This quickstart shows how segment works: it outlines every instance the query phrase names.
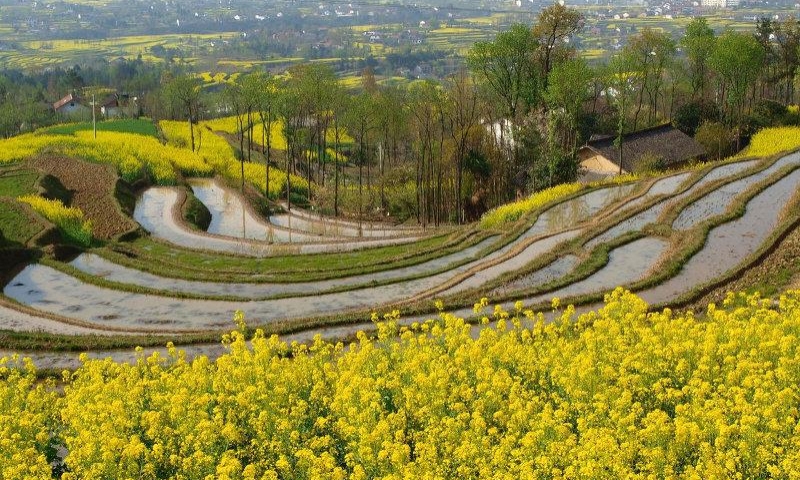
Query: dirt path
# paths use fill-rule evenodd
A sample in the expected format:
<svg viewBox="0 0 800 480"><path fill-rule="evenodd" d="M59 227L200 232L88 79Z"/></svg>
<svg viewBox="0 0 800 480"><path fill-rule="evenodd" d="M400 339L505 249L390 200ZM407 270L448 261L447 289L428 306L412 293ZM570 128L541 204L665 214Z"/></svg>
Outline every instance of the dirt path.
<svg viewBox="0 0 800 480"><path fill-rule="evenodd" d="M31 160L30 165L58 178L67 190L71 191L73 195L71 205L80 208L93 225L93 233L96 238L103 239L109 239L134 228L135 224L120 212L118 203L114 197L114 190L117 178L111 166L84 162L84 161L56 156L45 156Z"/></svg>

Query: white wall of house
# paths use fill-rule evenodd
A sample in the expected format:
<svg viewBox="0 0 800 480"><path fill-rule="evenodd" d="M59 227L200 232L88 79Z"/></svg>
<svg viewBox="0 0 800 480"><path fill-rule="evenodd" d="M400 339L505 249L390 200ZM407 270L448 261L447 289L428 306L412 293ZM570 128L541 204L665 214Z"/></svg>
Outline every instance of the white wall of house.
<svg viewBox="0 0 800 480"><path fill-rule="evenodd" d="M58 109L58 113L65 116L70 117L82 117L87 115L91 115L91 109L86 106L76 102L71 102L64 105Z"/></svg>
<svg viewBox="0 0 800 480"><path fill-rule="evenodd" d="M108 107L104 106L100 108L102 116L108 119L115 118L120 118L123 116L123 112L121 108L117 107Z"/></svg>

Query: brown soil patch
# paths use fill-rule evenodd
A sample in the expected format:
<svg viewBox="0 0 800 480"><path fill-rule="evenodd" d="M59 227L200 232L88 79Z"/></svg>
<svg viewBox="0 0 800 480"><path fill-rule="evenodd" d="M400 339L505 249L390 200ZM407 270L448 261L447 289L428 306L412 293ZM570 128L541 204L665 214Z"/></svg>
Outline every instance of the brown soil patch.
<svg viewBox="0 0 800 480"><path fill-rule="evenodd" d="M111 166L91 163L79 160L55 156L44 156L30 160L30 165L58 178L66 189L70 190L73 194L71 205L80 208L88 219L92 220L94 236L99 239L109 239L133 229L135 225L132 220L123 214L114 195L114 191L117 179L117 175Z"/></svg>
<svg viewBox="0 0 800 480"><path fill-rule="evenodd" d="M749 269L736 279L698 299L690 306L696 310L703 310L708 303L721 303L728 292L742 291L755 286L767 284L775 285L783 277L785 278L786 272L793 272L785 281L786 285L776 285L783 290L800 288L800 226L791 232L772 253L767 256L760 264Z"/></svg>

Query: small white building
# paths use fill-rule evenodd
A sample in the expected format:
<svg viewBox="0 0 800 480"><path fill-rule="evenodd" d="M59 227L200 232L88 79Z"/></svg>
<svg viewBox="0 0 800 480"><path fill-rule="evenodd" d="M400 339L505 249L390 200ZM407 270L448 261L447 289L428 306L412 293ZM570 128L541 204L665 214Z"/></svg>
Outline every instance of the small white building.
<svg viewBox="0 0 800 480"><path fill-rule="evenodd" d="M136 97L131 98L128 94L117 94L115 93L109 97L101 104L100 111L101 115L106 119L117 118L133 118L137 117L138 110L137 99Z"/></svg>
<svg viewBox="0 0 800 480"><path fill-rule="evenodd" d="M53 104L53 108L56 113L68 118L81 118L91 116L91 107L89 103L71 93L70 93Z"/></svg>
<svg viewBox="0 0 800 480"><path fill-rule="evenodd" d="M740 0L701 0L701 6L705 7L718 8L729 8L737 6L740 4Z"/></svg>

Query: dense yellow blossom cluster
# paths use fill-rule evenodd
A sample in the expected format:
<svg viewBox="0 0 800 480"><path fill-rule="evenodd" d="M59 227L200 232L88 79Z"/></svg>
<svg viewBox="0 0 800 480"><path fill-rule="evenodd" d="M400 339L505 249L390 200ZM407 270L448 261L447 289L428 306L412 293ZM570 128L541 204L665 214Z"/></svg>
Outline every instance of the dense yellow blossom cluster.
<svg viewBox="0 0 800 480"><path fill-rule="evenodd" d="M219 131L231 134L237 134L240 130L238 120L236 116L229 116L201 122L201 127L207 127L214 131ZM284 128L285 124L283 119L277 119L270 123L270 140L271 148L275 150L288 150L287 141L284 132ZM265 145L266 132L264 130L260 113L253 113L253 142L261 145ZM353 144L354 140L343 127L339 127L339 142L340 146ZM332 125L326 129L325 140L326 144L332 147L336 141L336 130ZM245 124L249 123L245 119Z"/></svg>
<svg viewBox="0 0 800 480"><path fill-rule="evenodd" d="M29 205L38 213L57 226L66 237L81 245L90 245L92 240L92 226L91 221L84 219L84 214L78 207L67 207L58 199L50 200L37 195L27 195L18 197L18 200Z"/></svg>
<svg viewBox="0 0 800 480"><path fill-rule="evenodd" d="M786 151L791 151L800 148L800 127L792 126L787 127L772 127L759 130L752 138L748 147L738 156L759 157L768 157Z"/></svg>
<svg viewBox="0 0 800 480"><path fill-rule="evenodd" d="M576 182L559 185L536 192L528 197L513 203L504 204L489 211L483 215L480 221L480 227L486 229L500 227L507 223L514 222L526 214L546 204L580 191L585 185Z"/></svg>
<svg viewBox="0 0 800 480"><path fill-rule="evenodd" d="M130 181L137 179L143 173L148 173L155 183L162 185L175 184L177 180L176 171L188 176L208 176L214 173L212 167L196 154L188 150L164 145L152 137L134 134L114 132L102 132L96 140L91 131L77 131L74 136L45 134L28 134L0 141L0 164L23 160L36 154L48 152L80 158L95 162L113 164L121 176Z"/></svg>
<svg viewBox="0 0 800 480"><path fill-rule="evenodd" d="M240 181L242 165L236 158L232 147L225 139L218 135L201 127L196 130L195 143L198 155L218 173L224 177L234 181ZM286 173L276 168L270 168L269 189L266 184L266 168L263 164L252 162L245 162L244 167L245 180L263 192L268 192L269 198L279 198L285 194L286 182ZM160 121L159 126L169 145L179 148L186 148L191 143L189 128L187 122L167 121ZM302 195L307 195L307 181L291 173L290 177L292 190Z"/></svg>
<svg viewBox="0 0 800 480"><path fill-rule="evenodd" d="M30 360L13 357L0 362L0 453L0 477L6 480L51 479L51 470L50 461L55 458L54 441L57 432L50 430L57 425L55 403L57 399L51 385L38 383L34 375L35 369Z"/></svg>
<svg viewBox="0 0 800 480"><path fill-rule="evenodd" d="M229 116L202 122L201 127L208 127L213 131L219 131L231 134L236 134L239 130L238 119L234 116ZM287 142L284 133L284 121L279 119L270 123L270 145L273 150L287 150ZM254 120L253 133L253 142L260 145L267 144L264 140L266 136L261 120L260 114L255 114L253 120Z"/></svg>
<svg viewBox="0 0 800 480"><path fill-rule="evenodd" d="M470 326L452 315L400 329L391 315L380 327L377 339L362 335L348 347L316 340L311 346L289 345L259 332L248 343L238 330L225 337L229 352L213 362L201 357L189 363L171 345L167 356L140 357L134 366L107 360L87 360L75 373L65 373L63 390L33 382L33 368L9 369L15 360L0 361L0 470L5 478L50 478L46 466L55 447L62 447L64 478L192 478L249 479L484 478L649 479L798 478L800 474L800 290L783 295L778 308L756 296L731 295L720 308L710 305L703 319L667 311L648 314L646 303L621 288L608 295L603 309L577 317L570 306L552 324L520 307L509 313L497 308L485 317L499 322L474 336Z"/></svg>

